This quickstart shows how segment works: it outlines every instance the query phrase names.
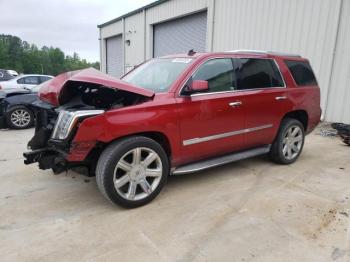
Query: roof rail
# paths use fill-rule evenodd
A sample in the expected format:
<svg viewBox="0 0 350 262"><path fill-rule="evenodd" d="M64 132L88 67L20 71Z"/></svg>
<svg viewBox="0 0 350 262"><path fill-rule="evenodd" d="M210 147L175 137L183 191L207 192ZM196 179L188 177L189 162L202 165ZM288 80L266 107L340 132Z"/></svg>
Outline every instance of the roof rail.
<svg viewBox="0 0 350 262"><path fill-rule="evenodd" d="M232 50L227 52L240 53L253 53L260 54L275 55L284 56L297 57L301 57L300 55L296 54L281 52L274 51L256 50Z"/></svg>

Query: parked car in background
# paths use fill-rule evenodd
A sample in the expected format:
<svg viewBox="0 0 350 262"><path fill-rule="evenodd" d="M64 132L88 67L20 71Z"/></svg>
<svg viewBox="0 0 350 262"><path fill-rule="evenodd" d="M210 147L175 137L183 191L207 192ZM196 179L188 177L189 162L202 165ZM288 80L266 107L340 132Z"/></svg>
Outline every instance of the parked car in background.
<svg viewBox="0 0 350 262"><path fill-rule="evenodd" d="M13 70L7 70L7 72L11 75L15 77L19 75L17 71Z"/></svg>
<svg viewBox="0 0 350 262"><path fill-rule="evenodd" d="M31 89L36 86L40 84L53 78L53 76L47 75L27 74L25 75L20 75L14 78L7 81L3 82L0 83L0 89L7 89L22 88Z"/></svg>
<svg viewBox="0 0 350 262"><path fill-rule="evenodd" d="M19 89L21 88L0 90L0 128L25 129L33 126L35 119L35 112L32 103L39 99L37 94L40 89L42 84L30 89Z"/></svg>
<svg viewBox="0 0 350 262"><path fill-rule="evenodd" d="M4 69L0 69L0 82L5 81L7 81L14 78L14 76L12 76L12 75L8 73L8 71Z"/></svg>
<svg viewBox="0 0 350 262"><path fill-rule="evenodd" d="M176 175L190 173L263 154L268 154L271 160L280 164L291 164L297 160L303 149L305 135L311 132L319 123L321 114L320 101L320 89L308 60L298 55L251 51L237 51L218 53L190 53L152 59L131 71L119 80L92 69L61 74L40 89L40 99L36 104L38 110L35 134L28 146L32 151L24 153L25 164L38 162L41 169L51 169L57 173L78 165L88 167L92 175L96 174L97 185L104 197L111 202L127 207L136 207L146 204L156 197L166 182L169 174ZM59 114L50 114L54 110Z"/></svg>

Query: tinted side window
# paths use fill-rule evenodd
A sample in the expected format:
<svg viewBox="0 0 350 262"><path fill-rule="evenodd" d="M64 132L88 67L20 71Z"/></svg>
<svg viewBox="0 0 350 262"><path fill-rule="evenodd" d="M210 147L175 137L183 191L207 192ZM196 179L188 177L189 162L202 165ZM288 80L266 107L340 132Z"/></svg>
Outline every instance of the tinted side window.
<svg viewBox="0 0 350 262"><path fill-rule="evenodd" d="M239 90L250 89L262 88L277 87L283 87L284 85L281 75L275 63L272 59L265 59L243 58L234 59L235 63L235 69L237 80L237 86Z"/></svg>
<svg viewBox="0 0 350 262"><path fill-rule="evenodd" d="M42 76L40 76L40 83L42 83L47 81L51 79L50 77Z"/></svg>
<svg viewBox="0 0 350 262"><path fill-rule="evenodd" d="M317 85L317 81L314 74L312 69L309 63L304 61L296 61L286 60L285 62L287 65L295 81L298 86L315 85Z"/></svg>
<svg viewBox="0 0 350 262"><path fill-rule="evenodd" d="M17 80L17 83L20 84L24 84L25 82L24 83L25 78L21 78Z"/></svg>
<svg viewBox="0 0 350 262"><path fill-rule="evenodd" d="M39 83L39 78L36 76L29 76L24 78L24 83L27 84L34 85L38 85Z"/></svg>
<svg viewBox="0 0 350 262"><path fill-rule="evenodd" d="M233 65L231 59L221 58L223 59L213 59L206 62L201 66L193 76L191 80L203 80L208 81L209 87L209 92L231 91L235 89L235 83L233 75Z"/></svg>

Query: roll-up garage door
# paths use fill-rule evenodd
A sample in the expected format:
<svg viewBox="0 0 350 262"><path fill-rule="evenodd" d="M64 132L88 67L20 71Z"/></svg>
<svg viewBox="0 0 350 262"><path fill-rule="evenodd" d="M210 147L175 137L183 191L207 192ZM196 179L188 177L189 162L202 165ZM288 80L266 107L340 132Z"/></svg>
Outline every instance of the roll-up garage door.
<svg viewBox="0 0 350 262"><path fill-rule="evenodd" d="M192 49L197 52L206 52L206 43L207 21L207 12L205 11L180 18L166 22L154 25L153 30L153 56L156 57L162 56L170 54L183 53L187 52Z"/></svg>
<svg viewBox="0 0 350 262"><path fill-rule="evenodd" d="M122 39L122 35L114 37L108 38L106 40L106 64L107 74L112 75L110 76L118 77L122 76L123 72L123 56Z"/></svg>

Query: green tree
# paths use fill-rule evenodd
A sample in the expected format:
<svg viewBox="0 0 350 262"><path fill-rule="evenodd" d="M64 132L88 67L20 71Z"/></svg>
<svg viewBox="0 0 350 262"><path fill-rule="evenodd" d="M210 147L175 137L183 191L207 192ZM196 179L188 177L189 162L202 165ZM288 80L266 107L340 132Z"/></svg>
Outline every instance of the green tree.
<svg viewBox="0 0 350 262"><path fill-rule="evenodd" d="M63 72L68 71L77 70L90 67L100 69L100 65L99 62L89 63L85 59L81 59L77 53L74 53L73 56L65 55L63 51L56 47L50 47L44 46L40 49L35 45L22 40L18 37L9 35L2 35L0 37L0 68L5 69L12 69L17 71L20 73L31 73L44 74L57 75Z"/></svg>

